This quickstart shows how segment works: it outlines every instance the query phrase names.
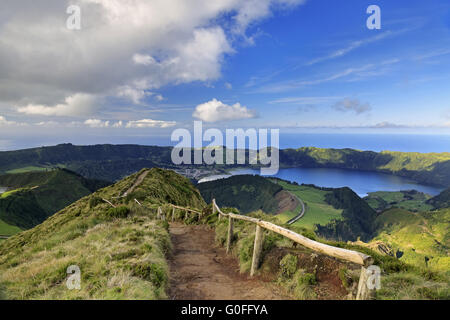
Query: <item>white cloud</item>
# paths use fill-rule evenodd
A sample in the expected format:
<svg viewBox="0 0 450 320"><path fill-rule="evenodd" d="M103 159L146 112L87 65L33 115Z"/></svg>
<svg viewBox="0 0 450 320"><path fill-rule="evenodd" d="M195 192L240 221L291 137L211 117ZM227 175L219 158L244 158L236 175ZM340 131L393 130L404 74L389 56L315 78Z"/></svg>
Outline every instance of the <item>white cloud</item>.
<svg viewBox="0 0 450 320"><path fill-rule="evenodd" d="M156 63L156 62L153 57L152 57L149 55L136 54L133 56L133 60L135 64L139 64L148 66Z"/></svg>
<svg viewBox="0 0 450 320"><path fill-rule="evenodd" d="M165 128L172 127L176 125L176 121L167 121L148 119L143 119L141 120L133 121L129 121L126 126L128 128Z"/></svg>
<svg viewBox="0 0 450 320"><path fill-rule="evenodd" d="M123 122L121 121L119 121L115 123L112 125L112 127L117 128L119 128L123 126Z"/></svg>
<svg viewBox="0 0 450 320"><path fill-rule="evenodd" d="M224 84L226 89L231 90L233 87L231 83L227 82Z"/></svg>
<svg viewBox="0 0 450 320"><path fill-rule="evenodd" d="M0 117L0 127L4 126L8 126L17 125L18 123L14 121L8 121L5 117L1 116Z"/></svg>
<svg viewBox="0 0 450 320"><path fill-rule="evenodd" d="M8 1L2 4L0 31L0 68L2 75L0 82L0 101L22 106L21 113L47 115L79 115L78 111L71 108L68 99L83 95L101 97L119 92L139 103L146 92L152 91L166 85L200 81L209 82L218 79L221 74L221 65L225 55L233 53L234 29L242 32L253 23L269 16L278 7L292 7L303 2L302 0L253 0L249 1L233 0L214 1L208 0L128 0L76 0L40 1L38 5L30 7L27 0ZM78 31L68 30L65 25L66 10L69 4L81 6L82 16L82 29ZM221 19L225 14L232 18L227 21Z"/></svg>
<svg viewBox="0 0 450 320"><path fill-rule="evenodd" d="M66 98L64 103L58 104L53 106L41 105L30 104L26 106L17 108L17 112L24 113L30 115L60 116L78 116L88 114L90 114L95 106L96 100L94 96L86 94L76 94Z"/></svg>
<svg viewBox="0 0 450 320"><path fill-rule="evenodd" d="M134 103L136 104L140 104L142 99L148 95L152 95L149 93L142 89L134 88L130 86L126 85L128 86L123 86L117 89L117 96L120 97L124 97L130 100Z"/></svg>
<svg viewBox="0 0 450 320"><path fill-rule="evenodd" d="M248 108L237 103L233 105L228 105L216 99L211 100L211 101L198 105L195 110L193 114L194 117L203 121L208 122L213 122L231 120L247 119L256 117L256 111L248 109Z"/></svg>
<svg viewBox="0 0 450 320"><path fill-rule="evenodd" d="M346 112L350 111L355 113L358 114L358 115L371 110L371 106L367 103L363 103L356 99L354 99L346 98L342 100L333 105L333 108L337 110L338 111Z"/></svg>
<svg viewBox="0 0 450 320"><path fill-rule="evenodd" d="M110 122L108 121L104 121L96 119L89 119L85 121L84 124L89 126L93 128L106 128L110 126Z"/></svg>

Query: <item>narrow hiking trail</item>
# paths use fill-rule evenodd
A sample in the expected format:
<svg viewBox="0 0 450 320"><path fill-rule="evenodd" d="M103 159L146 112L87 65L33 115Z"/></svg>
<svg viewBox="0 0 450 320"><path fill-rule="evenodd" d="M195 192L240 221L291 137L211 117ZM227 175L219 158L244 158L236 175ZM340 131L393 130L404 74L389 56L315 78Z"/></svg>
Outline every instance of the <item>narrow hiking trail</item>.
<svg viewBox="0 0 450 320"><path fill-rule="evenodd" d="M214 239L214 231L203 225L186 225L179 223L171 223L170 232L173 245L173 253L169 262L170 268L170 282L169 299L229 300L284 300L292 298L282 293L273 283L265 281L256 277L252 278L247 274L240 274L238 262L236 258L226 254L225 249L216 245Z"/></svg>
<svg viewBox="0 0 450 320"><path fill-rule="evenodd" d="M134 189L140 185L149 172L149 170L146 170L138 177L134 183L122 196L122 197L126 197L126 196L134 191Z"/></svg>

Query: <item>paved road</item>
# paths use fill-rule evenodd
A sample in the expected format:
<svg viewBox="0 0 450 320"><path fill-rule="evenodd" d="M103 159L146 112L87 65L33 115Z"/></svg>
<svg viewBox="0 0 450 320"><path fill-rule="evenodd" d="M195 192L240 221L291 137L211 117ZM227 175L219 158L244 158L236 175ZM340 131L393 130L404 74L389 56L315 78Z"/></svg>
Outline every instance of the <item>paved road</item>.
<svg viewBox="0 0 450 320"><path fill-rule="evenodd" d="M292 193L290 194L297 198L300 203L302 207L302 209L300 213L288 221L287 222L289 225L294 223L303 217L303 216L305 212L305 205L303 201L297 196L294 194Z"/></svg>

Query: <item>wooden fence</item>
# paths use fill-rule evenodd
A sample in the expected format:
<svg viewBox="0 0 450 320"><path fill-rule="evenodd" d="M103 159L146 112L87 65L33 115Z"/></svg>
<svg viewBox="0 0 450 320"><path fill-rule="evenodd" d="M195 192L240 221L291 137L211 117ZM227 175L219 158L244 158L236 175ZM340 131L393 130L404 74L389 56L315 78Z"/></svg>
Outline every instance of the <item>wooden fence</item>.
<svg viewBox="0 0 450 320"><path fill-rule="evenodd" d="M259 267L263 245L264 237L263 229L277 233L305 247L317 252L348 262L354 263L361 266L361 271L358 285L358 289L356 299L361 300L369 299L373 296L374 292L368 285L370 276L372 272L369 267L373 264L373 258L365 254L355 251L336 247L315 241L294 232L290 230L260 219L231 213L223 213L216 203L214 198L212 204L213 214L218 214L218 219L224 218L228 218L228 231L226 243L226 250L229 254L233 237L234 220L241 220L256 224L256 230L250 275L253 276ZM172 208L172 221L174 221L175 209L185 211L185 220L187 219L189 212L198 214L200 219L203 215L203 212L170 204ZM166 219L166 217L159 206L157 216L160 219Z"/></svg>

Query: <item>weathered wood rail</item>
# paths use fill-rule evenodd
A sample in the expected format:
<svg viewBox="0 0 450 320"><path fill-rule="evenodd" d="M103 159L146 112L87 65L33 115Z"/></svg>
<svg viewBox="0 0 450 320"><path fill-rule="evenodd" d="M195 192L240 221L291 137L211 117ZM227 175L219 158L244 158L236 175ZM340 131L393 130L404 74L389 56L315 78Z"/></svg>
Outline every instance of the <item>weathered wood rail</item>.
<svg viewBox="0 0 450 320"><path fill-rule="evenodd" d="M259 267L264 239L264 229L281 235L305 247L322 254L348 262L356 264L361 266L361 271L356 298L358 300L363 300L370 299L373 295L374 291L368 285L371 272L368 268L373 264L373 257L356 251L336 247L312 240L290 230L266 221L248 216L230 213L223 213L213 198L212 205L213 214L218 214L219 221L223 217L228 219L228 231L226 243L226 252L230 252L234 231L234 220L240 220L256 224L256 229L254 245L250 275L253 277ZM187 219L189 212L198 214L200 219L204 214L199 211L170 204L172 208L172 221L174 221L175 209L185 211L185 215L184 219ZM157 215L158 219L167 219L159 206Z"/></svg>

